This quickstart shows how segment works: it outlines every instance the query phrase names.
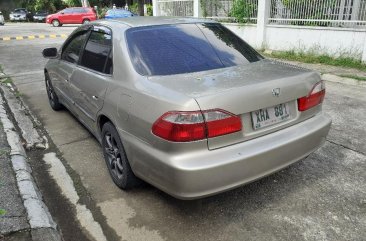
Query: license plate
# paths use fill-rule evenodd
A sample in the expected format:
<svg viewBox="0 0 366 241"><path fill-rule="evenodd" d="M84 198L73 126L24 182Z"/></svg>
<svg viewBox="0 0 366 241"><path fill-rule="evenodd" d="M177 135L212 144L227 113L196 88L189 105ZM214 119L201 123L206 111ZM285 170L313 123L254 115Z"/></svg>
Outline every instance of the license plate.
<svg viewBox="0 0 366 241"><path fill-rule="evenodd" d="M288 103L283 103L285 104L280 104L272 107L261 109L251 112L252 121L253 123L253 127L255 130L261 128L276 124L280 122L284 121L290 118L290 113L288 105Z"/></svg>

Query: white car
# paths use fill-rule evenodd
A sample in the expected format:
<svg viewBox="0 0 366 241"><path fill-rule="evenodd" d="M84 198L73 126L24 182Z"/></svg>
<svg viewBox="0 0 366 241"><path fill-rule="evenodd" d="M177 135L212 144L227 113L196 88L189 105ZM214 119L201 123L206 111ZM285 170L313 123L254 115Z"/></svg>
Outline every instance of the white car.
<svg viewBox="0 0 366 241"><path fill-rule="evenodd" d="M0 25L4 25L5 23L3 15L1 11L0 12Z"/></svg>

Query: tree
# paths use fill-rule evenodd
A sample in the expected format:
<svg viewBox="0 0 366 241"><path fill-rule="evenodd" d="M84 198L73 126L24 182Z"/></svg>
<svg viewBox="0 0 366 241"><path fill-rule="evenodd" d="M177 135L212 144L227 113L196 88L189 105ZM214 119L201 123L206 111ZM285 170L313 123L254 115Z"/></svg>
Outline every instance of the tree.
<svg viewBox="0 0 366 241"><path fill-rule="evenodd" d="M63 2L60 0L37 0L35 1L34 10L37 11L42 10L46 10L50 12L56 12L57 10L62 8L65 7Z"/></svg>

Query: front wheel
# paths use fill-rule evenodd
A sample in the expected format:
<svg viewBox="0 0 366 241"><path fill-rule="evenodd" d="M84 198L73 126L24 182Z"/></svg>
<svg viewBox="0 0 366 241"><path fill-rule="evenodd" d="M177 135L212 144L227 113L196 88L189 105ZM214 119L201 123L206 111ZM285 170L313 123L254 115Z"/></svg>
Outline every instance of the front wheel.
<svg viewBox="0 0 366 241"><path fill-rule="evenodd" d="M60 27L61 25L59 21L59 20L56 19L52 21L52 25L55 27Z"/></svg>
<svg viewBox="0 0 366 241"><path fill-rule="evenodd" d="M82 24L86 24L90 23L90 20L88 19L84 19L82 23Z"/></svg>
<svg viewBox="0 0 366 241"><path fill-rule="evenodd" d="M112 123L108 122L103 125L102 132L102 144L103 152L107 167L114 183L121 189L129 189L135 186L139 183L139 179L133 173L129 163L119 135L116 129Z"/></svg>

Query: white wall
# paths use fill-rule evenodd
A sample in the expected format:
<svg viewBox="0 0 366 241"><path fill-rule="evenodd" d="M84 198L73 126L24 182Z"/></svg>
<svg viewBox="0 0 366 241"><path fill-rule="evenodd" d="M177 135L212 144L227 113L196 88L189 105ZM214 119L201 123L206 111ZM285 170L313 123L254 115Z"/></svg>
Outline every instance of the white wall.
<svg viewBox="0 0 366 241"><path fill-rule="evenodd" d="M286 26L273 25L267 25L265 43L266 49L284 51L288 50L303 51L310 51L321 54L326 54L334 56L347 55L357 59L361 59L363 54L366 56L366 46L366 29L333 28L319 27ZM257 35L256 25L228 24L223 24L238 35L254 47L259 48L256 37Z"/></svg>
<svg viewBox="0 0 366 241"><path fill-rule="evenodd" d="M257 48L258 47L256 42L257 34L257 28L255 24L241 25L233 23L223 23L226 27L239 36L252 46Z"/></svg>

